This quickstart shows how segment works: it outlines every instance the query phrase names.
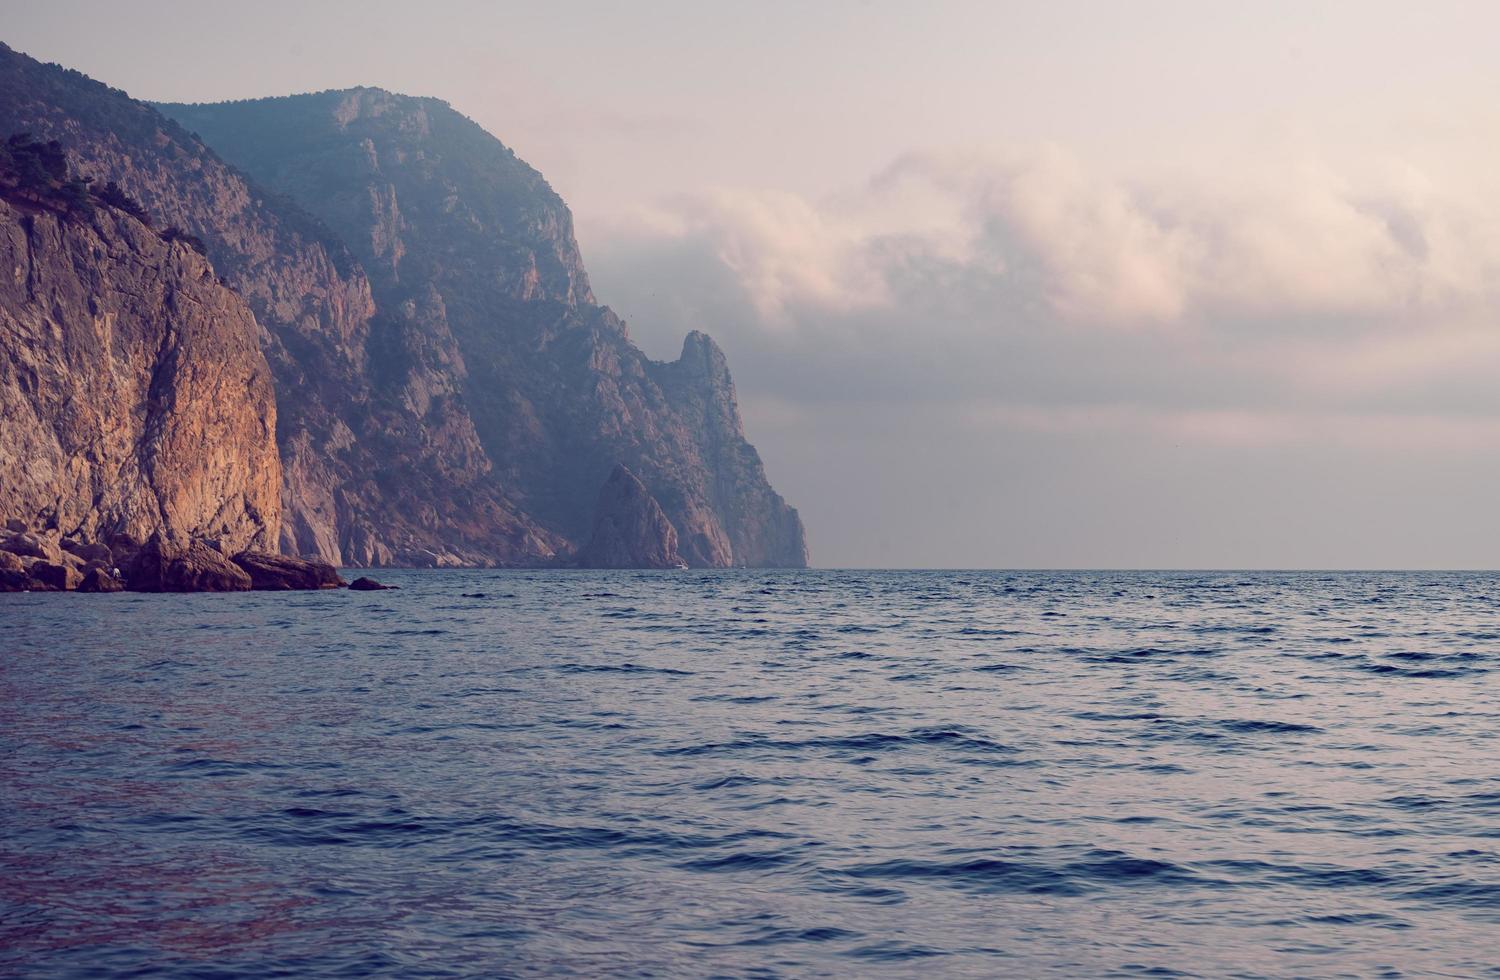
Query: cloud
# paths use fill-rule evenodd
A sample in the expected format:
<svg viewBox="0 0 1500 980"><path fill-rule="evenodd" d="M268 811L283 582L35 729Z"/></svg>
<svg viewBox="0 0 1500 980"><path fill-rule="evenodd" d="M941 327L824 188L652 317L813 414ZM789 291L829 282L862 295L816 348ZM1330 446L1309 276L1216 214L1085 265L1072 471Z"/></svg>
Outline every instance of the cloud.
<svg viewBox="0 0 1500 980"><path fill-rule="evenodd" d="M1363 186L1315 162L1273 162L1231 180L1128 182L1099 175L1057 146L1012 154L912 154L901 158L854 191L816 202L782 191L727 189L668 202L634 218L634 235L675 237L711 255L736 279L768 330L792 330L825 321L828 314L896 307L915 293L965 284L976 296L1069 326L1200 328L1235 319L1322 316L1379 320L1458 310L1492 302L1494 273L1500 266L1500 241L1472 217L1497 212L1494 202L1446 200L1417 172Z"/></svg>
<svg viewBox="0 0 1500 980"><path fill-rule="evenodd" d="M1113 178L1055 146L1020 153L909 153L845 192L817 198L735 187L663 202L589 242L595 291L624 314L648 352L673 357L687 329L708 329L728 351L750 432L777 486L805 513L819 562L842 563L1056 563L1259 564L1480 563L1500 469L1500 275L1500 197L1477 182L1436 178L1396 161L1354 172L1291 156L1204 177ZM1403 544L1390 545L1389 528L1404 513L1400 526Z"/></svg>

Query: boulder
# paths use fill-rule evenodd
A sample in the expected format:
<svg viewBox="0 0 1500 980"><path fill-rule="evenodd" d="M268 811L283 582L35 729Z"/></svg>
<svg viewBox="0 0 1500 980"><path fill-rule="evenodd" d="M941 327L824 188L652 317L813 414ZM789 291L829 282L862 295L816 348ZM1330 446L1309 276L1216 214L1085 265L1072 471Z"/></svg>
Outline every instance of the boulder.
<svg viewBox="0 0 1500 980"><path fill-rule="evenodd" d="M359 577L349 584L348 589L355 591L364 591L387 590L398 587L384 585L373 579L366 577Z"/></svg>
<svg viewBox="0 0 1500 980"><path fill-rule="evenodd" d="M61 542L61 546L64 551L78 557L86 562L95 561L108 565L113 565L113 556L108 546L97 542L85 543L74 539L64 538Z"/></svg>
<svg viewBox="0 0 1500 980"><path fill-rule="evenodd" d="M125 587L123 582L116 578L101 566L95 565L90 567L85 571L77 588L78 592L95 593L101 593L122 591Z"/></svg>
<svg viewBox="0 0 1500 980"><path fill-rule="evenodd" d="M155 592L245 591L251 588L250 576L226 557L199 541L193 541L186 544L168 540L158 531L141 549L132 563L127 578L127 585L132 591Z"/></svg>
<svg viewBox="0 0 1500 980"><path fill-rule="evenodd" d="M64 591L76 589L83 578L77 569L67 564L39 560L32 563L28 569L34 591Z"/></svg>
<svg viewBox="0 0 1500 980"><path fill-rule="evenodd" d="M56 563L61 561L62 551L54 542L40 535L31 532L23 531L10 533L0 543L0 549L22 557L33 557Z"/></svg>
<svg viewBox="0 0 1500 980"><path fill-rule="evenodd" d="M26 570L26 565L21 558L14 554L4 551L0 551L0 572L7 572L24 573Z"/></svg>
<svg viewBox="0 0 1500 980"><path fill-rule="evenodd" d="M250 576L252 588L258 590L305 590L337 588L345 584L333 565L323 562L260 552L246 551L234 556L233 561Z"/></svg>
<svg viewBox="0 0 1500 980"><path fill-rule="evenodd" d="M26 521L16 518L10 518L5 523L5 529L10 532L23 532L29 529Z"/></svg>

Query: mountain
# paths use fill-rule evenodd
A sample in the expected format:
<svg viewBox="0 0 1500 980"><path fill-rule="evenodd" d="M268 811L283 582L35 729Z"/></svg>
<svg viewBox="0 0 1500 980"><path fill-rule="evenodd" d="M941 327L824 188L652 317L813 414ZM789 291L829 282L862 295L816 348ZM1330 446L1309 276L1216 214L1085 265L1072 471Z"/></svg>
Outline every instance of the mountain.
<svg viewBox="0 0 1500 980"><path fill-rule="evenodd" d="M482 129L441 102L363 89L205 106L149 106L73 71L35 61L0 44L0 134L25 131L62 142L74 167L101 183L113 180L157 221L201 239L214 268L252 311L275 385L277 441L281 463L280 549L348 564L536 564L570 560L591 537L600 487L618 464L638 475L675 528L684 560L698 566L806 564L801 520L770 486L756 451L745 439L724 356L704 334L689 335L677 362L651 362L631 343L626 326L591 294L566 207L543 178Z"/></svg>
<svg viewBox="0 0 1500 980"><path fill-rule="evenodd" d="M424 360L405 383L420 393L437 382L463 403L500 483L522 510L575 544L589 540L598 490L616 466L623 463L647 486L678 532L682 556L693 566L804 565L808 557L800 518L770 486L758 455L745 438L725 358L705 333L691 334L677 362L653 363L632 344L623 321L594 302L566 206L540 175L482 128L441 101L361 89L210 105L162 105L163 112L194 131L252 178L307 208L349 245L368 273L378 307L406 313L406 335L437 346L449 356L445 365Z"/></svg>
<svg viewBox="0 0 1500 980"><path fill-rule="evenodd" d="M566 542L518 514L488 477L491 467L466 415L439 396L413 412L384 386L378 349L391 345L388 321L376 308L365 271L336 235L293 204L253 185L191 134L153 109L76 71L45 65L0 44L0 133L26 132L62 142L74 167L100 182L115 181L161 223L179 226L203 240L216 271L245 298L261 329L261 343L276 380L277 439L283 461L281 549L293 554L309 554L348 564L480 564L546 559Z"/></svg>
<svg viewBox="0 0 1500 980"><path fill-rule="evenodd" d="M130 200L112 192L98 197L67 173L61 147L13 140L0 145L0 266L12 273L0 278L0 473L5 473L0 519L92 541L122 532L143 540L158 530L214 541L229 552L274 546L280 522L281 471L274 434L277 405L254 317L240 295L223 285L190 240L170 229L163 234L142 222Z"/></svg>

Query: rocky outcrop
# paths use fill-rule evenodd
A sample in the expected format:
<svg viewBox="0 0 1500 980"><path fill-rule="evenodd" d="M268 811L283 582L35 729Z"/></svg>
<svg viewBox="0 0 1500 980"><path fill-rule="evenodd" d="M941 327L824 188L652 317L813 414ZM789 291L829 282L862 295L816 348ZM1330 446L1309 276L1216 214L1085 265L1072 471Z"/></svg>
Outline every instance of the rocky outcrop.
<svg viewBox="0 0 1500 980"><path fill-rule="evenodd" d="M84 572L77 588L78 592L93 593L105 593L122 591L125 587L123 582L101 567L96 566L90 568Z"/></svg>
<svg viewBox="0 0 1500 980"><path fill-rule="evenodd" d="M349 584L348 588L352 591L380 591L394 589L398 587L385 585L369 577L358 577Z"/></svg>
<svg viewBox="0 0 1500 980"><path fill-rule="evenodd" d="M170 241L126 212L95 202L87 212L65 209L45 192L11 183L0 168L0 305L0 473L5 474L0 517L95 542L117 531L145 537L156 531L222 540L235 549L272 544L280 526L280 467L274 435L276 412L270 372L260 350L256 322L240 296L220 283L210 263L184 242ZM0 548L62 565L61 551L32 532L13 533Z"/></svg>
<svg viewBox="0 0 1500 980"><path fill-rule="evenodd" d="M625 465L617 465L599 492L594 531L588 544L579 555L579 566L591 568L677 568L686 566L678 552L678 536L675 528L643 483Z"/></svg>
<svg viewBox="0 0 1500 980"><path fill-rule="evenodd" d="M243 552L234 556L233 562L249 575L252 589L274 591L332 589L345 585L333 566L322 562L260 552Z"/></svg>
<svg viewBox="0 0 1500 980"><path fill-rule="evenodd" d="M0 591L73 591L93 593L122 591L163 592L330 589L345 585L334 567L325 563L250 550L226 559L220 543L194 540L166 531L156 531L143 546L123 532L112 535L113 546L71 538L59 538L57 531L18 530L0 538Z"/></svg>
<svg viewBox="0 0 1500 980"><path fill-rule="evenodd" d="M252 586L250 575L229 559L203 542L174 540L158 531L142 548L126 572L126 582L130 590L141 592L212 592L249 591Z"/></svg>

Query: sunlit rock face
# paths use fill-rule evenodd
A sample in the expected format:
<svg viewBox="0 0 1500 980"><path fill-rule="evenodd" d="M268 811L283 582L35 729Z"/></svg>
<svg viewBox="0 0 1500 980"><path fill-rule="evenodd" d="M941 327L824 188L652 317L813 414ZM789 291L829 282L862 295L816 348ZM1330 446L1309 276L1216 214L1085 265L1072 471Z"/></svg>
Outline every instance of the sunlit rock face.
<svg viewBox="0 0 1500 980"><path fill-rule="evenodd" d="M0 202L0 309L0 519L94 543L120 533L144 539L161 530L185 538L213 539L233 549L274 547L281 521L281 471L275 439L276 409L270 371L260 349L257 324L241 296L220 283L208 261L183 242L170 241L128 214L101 205L85 216L15 196Z"/></svg>

